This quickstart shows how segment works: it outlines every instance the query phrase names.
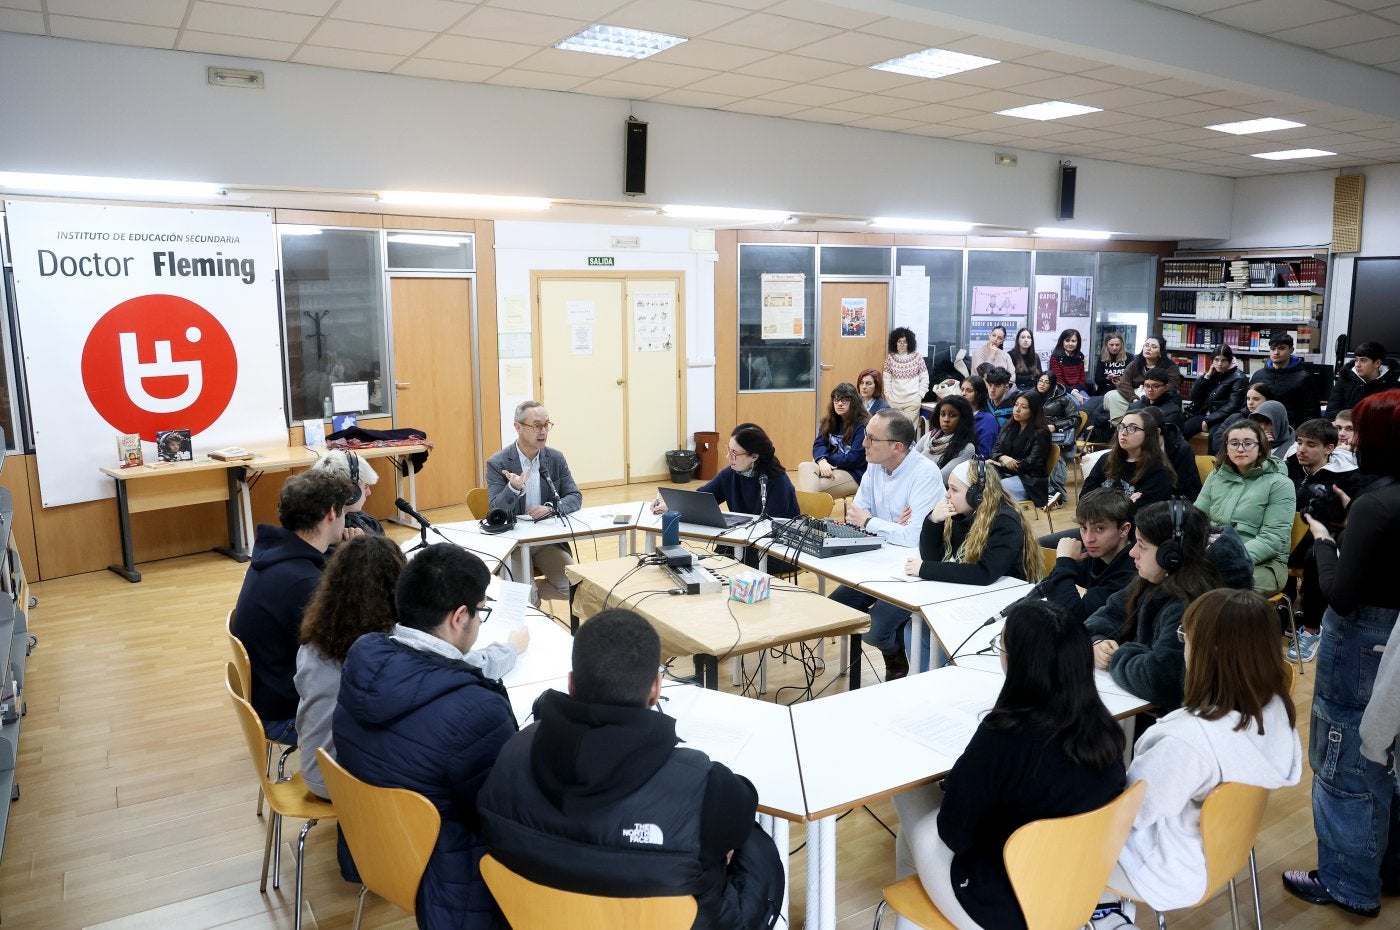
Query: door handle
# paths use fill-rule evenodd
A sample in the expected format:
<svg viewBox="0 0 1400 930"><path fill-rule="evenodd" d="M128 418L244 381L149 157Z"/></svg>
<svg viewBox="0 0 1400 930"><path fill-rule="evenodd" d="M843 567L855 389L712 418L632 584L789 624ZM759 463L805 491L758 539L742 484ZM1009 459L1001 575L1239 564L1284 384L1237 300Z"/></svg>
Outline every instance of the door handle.
<svg viewBox="0 0 1400 930"><path fill-rule="evenodd" d="M829 371L834 369L834 365L828 364L820 364L820 370L825 371Z"/></svg>
<svg viewBox="0 0 1400 930"><path fill-rule="evenodd" d="M621 378L616 379L616 384L620 386L625 384L625 379Z"/></svg>
<svg viewBox="0 0 1400 930"><path fill-rule="evenodd" d="M409 388L411 386L411 382L403 381L396 381L394 386L396 390L401 390Z"/></svg>

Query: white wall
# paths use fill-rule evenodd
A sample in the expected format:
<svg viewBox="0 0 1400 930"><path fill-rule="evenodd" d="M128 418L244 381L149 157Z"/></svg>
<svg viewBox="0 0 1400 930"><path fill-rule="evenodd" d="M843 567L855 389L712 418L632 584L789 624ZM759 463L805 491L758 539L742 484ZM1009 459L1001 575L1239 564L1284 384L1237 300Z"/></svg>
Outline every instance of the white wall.
<svg viewBox="0 0 1400 930"><path fill-rule="evenodd" d="M655 227L637 227L502 221L495 226L495 258L497 278L498 322L503 322L506 301L523 298L526 307L531 306L530 277L531 270L586 270L588 255L614 255L616 271L681 271L684 275L685 338L687 373L686 433L715 430L714 355L714 269L716 252L692 250L689 230ZM501 392L501 445L509 444L515 437L511 426L516 400ZM638 249L616 249L609 244L612 236L635 236L641 241Z"/></svg>

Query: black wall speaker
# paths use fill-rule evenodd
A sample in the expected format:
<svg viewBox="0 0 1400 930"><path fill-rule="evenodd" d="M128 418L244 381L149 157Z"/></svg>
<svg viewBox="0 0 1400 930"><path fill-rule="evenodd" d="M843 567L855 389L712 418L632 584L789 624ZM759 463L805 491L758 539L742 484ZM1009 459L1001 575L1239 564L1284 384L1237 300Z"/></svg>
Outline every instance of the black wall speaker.
<svg viewBox="0 0 1400 930"><path fill-rule="evenodd" d="M1077 175L1077 167L1067 164L1061 164L1059 168L1059 184L1057 214L1057 220L1070 220L1074 218Z"/></svg>
<svg viewBox="0 0 1400 930"><path fill-rule="evenodd" d="M625 127L625 195L642 195L646 193L646 172L648 124L633 117L628 117Z"/></svg>

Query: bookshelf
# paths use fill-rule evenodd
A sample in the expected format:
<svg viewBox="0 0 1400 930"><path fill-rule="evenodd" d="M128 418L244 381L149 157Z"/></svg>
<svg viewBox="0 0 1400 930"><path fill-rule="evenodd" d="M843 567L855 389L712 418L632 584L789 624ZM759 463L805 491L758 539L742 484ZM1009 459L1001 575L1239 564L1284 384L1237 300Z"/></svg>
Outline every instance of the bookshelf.
<svg viewBox="0 0 1400 930"><path fill-rule="evenodd" d="M1210 349L1223 343L1231 347L1242 370L1250 374L1265 364L1269 355L1268 342L1275 331L1287 330L1295 340L1295 352L1307 362L1320 363L1323 351L1321 325L1329 260L1329 253L1312 251L1253 250L1235 253L1181 253L1163 261L1155 328L1165 338L1165 350L1187 378L1192 380L1210 367Z"/></svg>

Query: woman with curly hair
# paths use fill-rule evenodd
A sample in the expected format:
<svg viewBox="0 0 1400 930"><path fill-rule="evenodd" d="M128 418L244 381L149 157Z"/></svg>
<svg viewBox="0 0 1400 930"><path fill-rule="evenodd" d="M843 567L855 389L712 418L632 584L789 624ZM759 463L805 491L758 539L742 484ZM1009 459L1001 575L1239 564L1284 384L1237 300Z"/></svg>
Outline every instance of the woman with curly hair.
<svg viewBox="0 0 1400 930"><path fill-rule="evenodd" d="M899 410L912 421L917 420L921 403L929 388L929 375L924 358L917 351L917 340L912 331L906 327L898 327L889 334L888 353L883 367L885 395L891 406Z"/></svg>

